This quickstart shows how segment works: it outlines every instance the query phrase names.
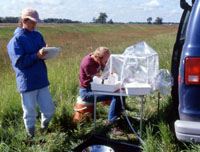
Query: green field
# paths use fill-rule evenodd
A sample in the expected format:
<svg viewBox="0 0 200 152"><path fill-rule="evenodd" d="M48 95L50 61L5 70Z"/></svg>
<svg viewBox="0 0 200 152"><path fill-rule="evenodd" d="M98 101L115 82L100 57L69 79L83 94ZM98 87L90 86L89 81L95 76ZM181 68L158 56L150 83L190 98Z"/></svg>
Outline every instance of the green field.
<svg viewBox="0 0 200 152"><path fill-rule="evenodd" d="M54 102L56 106L56 110L49 127L50 133L43 135L39 134L40 124L40 117L38 114L38 122L36 128L36 136L32 139L27 139L22 117L21 99L16 87L15 74L12 69L6 48L8 42L13 35L14 30L17 25L9 24L0 24L0 114L0 152L30 151L45 152L69 151L77 146L90 136L94 134L93 129L93 120L88 122L83 120L76 126L72 123L73 115L73 110L78 94L78 76L80 63L83 57L100 46L107 46L111 51L111 53L121 53L129 46L133 45L142 41L146 41L159 55L159 63L160 68L164 68L170 70L171 58L173 47L175 41L178 25L130 25L124 24L120 25L80 24L49 24L39 25L37 29L43 34L44 38L49 46L59 46L63 49L55 59L47 60L46 62L48 69L49 80L51 84L49 88ZM159 114L157 107L157 92L146 97L144 101L144 114L143 133L142 137L146 144L142 146L144 152L157 152L200 151L200 146L192 144L186 144L176 141L174 133L170 126L173 126L173 118L170 116L172 108L172 101L170 95L165 96L161 95ZM109 107L98 103L97 113L98 117L97 124L97 135L104 135L109 138L124 141L130 143L138 143L137 139L131 131L126 122L125 118L122 118L123 123L120 127L126 134L121 137L114 137L107 129L106 120ZM126 104L127 112L136 131L139 132L140 99L136 98L128 98Z"/></svg>

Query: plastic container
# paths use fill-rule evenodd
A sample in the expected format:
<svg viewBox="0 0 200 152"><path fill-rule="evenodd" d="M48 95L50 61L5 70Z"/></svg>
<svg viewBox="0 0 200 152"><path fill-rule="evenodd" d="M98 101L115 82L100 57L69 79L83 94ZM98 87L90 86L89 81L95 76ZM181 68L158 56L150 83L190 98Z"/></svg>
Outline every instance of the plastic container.
<svg viewBox="0 0 200 152"><path fill-rule="evenodd" d="M108 78L104 80L104 84L112 84L113 85L117 83L118 81L118 75L115 73L111 73L108 77Z"/></svg>
<svg viewBox="0 0 200 152"><path fill-rule="evenodd" d="M94 105L93 103L85 102L81 100L80 95L78 98L77 96L77 101L74 109L74 113L73 122L76 123L77 121L85 118L88 119L92 117L93 117L94 111Z"/></svg>
<svg viewBox="0 0 200 152"><path fill-rule="evenodd" d="M131 95L145 95L150 94L151 90L151 86L149 84L143 83L127 83L129 84L125 84L125 86L126 94Z"/></svg>
<svg viewBox="0 0 200 152"><path fill-rule="evenodd" d="M156 87L160 93L166 95L170 93L170 89L171 89L172 84L171 80L172 82L171 76L168 70L166 69L160 69L158 74L156 78Z"/></svg>
<svg viewBox="0 0 200 152"><path fill-rule="evenodd" d="M94 76L93 79L93 83L100 84L102 83L102 79L97 76Z"/></svg>
<svg viewBox="0 0 200 152"><path fill-rule="evenodd" d="M102 91L109 92L113 92L117 91L120 87L120 82L116 82L118 83L112 85L110 84L98 84L91 82L93 83L89 83L91 84L91 89L95 91Z"/></svg>

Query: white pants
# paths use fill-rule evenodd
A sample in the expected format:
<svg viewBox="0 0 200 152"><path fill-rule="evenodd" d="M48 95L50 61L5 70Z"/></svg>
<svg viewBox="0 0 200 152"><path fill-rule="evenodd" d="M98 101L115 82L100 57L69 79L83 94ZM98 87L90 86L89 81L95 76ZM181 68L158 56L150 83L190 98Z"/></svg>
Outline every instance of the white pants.
<svg viewBox="0 0 200 152"><path fill-rule="evenodd" d="M41 128L47 128L48 124L50 121L54 113L55 109L48 87L44 87L46 88L38 89L33 91L27 92L21 94L22 100L23 116L25 126L28 133L29 134L34 135L35 129L36 120L37 114L36 108L36 104L37 102L41 113Z"/></svg>

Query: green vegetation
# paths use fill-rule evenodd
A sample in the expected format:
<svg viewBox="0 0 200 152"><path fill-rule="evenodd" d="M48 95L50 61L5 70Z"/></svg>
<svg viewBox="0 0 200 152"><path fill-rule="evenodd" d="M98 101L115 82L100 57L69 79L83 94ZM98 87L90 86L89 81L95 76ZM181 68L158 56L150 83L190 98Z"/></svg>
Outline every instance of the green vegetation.
<svg viewBox="0 0 200 152"><path fill-rule="evenodd" d="M158 52L159 56L160 68L166 68L170 70L171 58L172 51L175 40L177 30L177 26L140 25L101 25L79 24L50 24L39 25L38 29L43 35L49 46L61 46L62 49L57 58L46 61L48 69L49 80L51 84L49 88L54 102L56 106L55 114L50 124L49 128L50 132L44 136L39 133L40 125L40 117L38 114L38 122L36 128L36 136L32 139L27 139L22 117L23 115L21 104L21 100L20 95L17 90L15 79L15 74L11 67L10 61L6 49L6 45L11 37L16 25L0 25L0 115L0 151L4 152L27 151L25 152L40 151L52 152L69 151L77 146L90 136L94 134L93 129L93 120L88 121L84 120L80 122L76 126L72 123L73 115L73 110L78 94L78 76L80 63L83 57L100 46L104 46L109 47L112 53L121 53L129 46L145 40L152 48ZM170 96L161 96L160 101L160 108L158 112L157 104L157 93L147 96L144 101L144 114L143 133L142 137L146 144L142 146L144 152L156 152L199 151L200 146L192 144L186 144L176 141L172 128L173 124L173 117L170 116L172 107L172 101ZM126 134L121 137L115 137L108 131L106 123L107 115L109 107L98 103L97 116L98 114L97 127L97 134L106 136L109 138L120 140L130 143L138 143L138 141L128 126L125 119L122 116L122 122L120 127ZM131 120L130 121L138 133L139 125L140 99L136 98L128 98L126 103L127 113Z"/></svg>

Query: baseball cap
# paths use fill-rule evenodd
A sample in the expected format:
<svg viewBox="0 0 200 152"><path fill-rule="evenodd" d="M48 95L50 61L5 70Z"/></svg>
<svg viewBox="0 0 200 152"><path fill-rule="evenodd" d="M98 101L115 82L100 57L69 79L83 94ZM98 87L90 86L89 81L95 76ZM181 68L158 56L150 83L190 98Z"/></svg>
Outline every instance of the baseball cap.
<svg viewBox="0 0 200 152"><path fill-rule="evenodd" d="M30 8L26 8L22 11L21 16L21 18L24 19L28 18L29 19L37 23L42 23L43 22L40 18L39 20L39 15L37 11L34 9Z"/></svg>

